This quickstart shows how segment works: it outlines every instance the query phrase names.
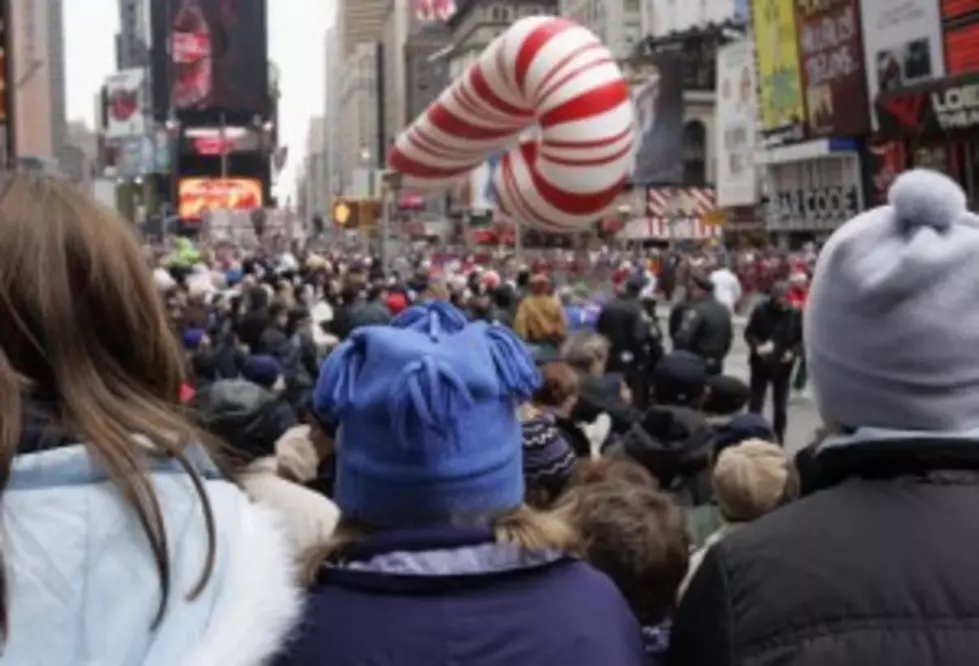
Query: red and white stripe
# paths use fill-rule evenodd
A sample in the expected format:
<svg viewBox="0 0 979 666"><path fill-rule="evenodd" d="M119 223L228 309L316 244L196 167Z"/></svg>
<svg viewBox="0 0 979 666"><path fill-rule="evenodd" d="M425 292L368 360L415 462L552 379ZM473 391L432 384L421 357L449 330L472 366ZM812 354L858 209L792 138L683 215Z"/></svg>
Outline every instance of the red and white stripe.
<svg viewBox="0 0 979 666"><path fill-rule="evenodd" d="M613 207L634 163L636 137L634 111L628 85L607 48L590 31L564 18L534 17L519 20L484 51L478 60L456 81L398 138L388 161L391 169L402 174L407 187L444 188L495 154L505 151L492 178L501 211L530 225L550 231L573 231L593 223ZM536 125L538 130L532 138L519 139L520 133Z"/></svg>

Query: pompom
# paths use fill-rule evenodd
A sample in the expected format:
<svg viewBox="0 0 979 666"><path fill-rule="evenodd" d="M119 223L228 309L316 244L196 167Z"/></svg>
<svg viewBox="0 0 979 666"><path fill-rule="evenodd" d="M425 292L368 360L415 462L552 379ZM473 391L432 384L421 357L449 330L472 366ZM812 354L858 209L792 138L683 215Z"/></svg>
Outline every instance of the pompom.
<svg viewBox="0 0 979 666"><path fill-rule="evenodd" d="M449 303L436 300L422 304L413 306L402 312L392 320L391 327L416 331L435 339L444 334L449 334L458 332L465 328L468 322L464 314L459 310Z"/></svg>
<svg viewBox="0 0 979 666"><path fill-rule="evenodd" d="M402 447L407 448L420 445L424 447L458 444L460 434L458 427L460 414L473 405L473 397L462 379L448 366L436 358L429 356L406 365L392 381L388 399L388 412L393 431Z"/></svg>
<svg viewBox="0 0 979 666"><path fill-rule="evenodd" d="M923 169L914 169L901 174L895 181L889 191L888 200L894 211L895 220L900 224L909 228L929 227L939 231L947 230L966 214L966 196L958 184L946 176L935 171Z"/></svg>

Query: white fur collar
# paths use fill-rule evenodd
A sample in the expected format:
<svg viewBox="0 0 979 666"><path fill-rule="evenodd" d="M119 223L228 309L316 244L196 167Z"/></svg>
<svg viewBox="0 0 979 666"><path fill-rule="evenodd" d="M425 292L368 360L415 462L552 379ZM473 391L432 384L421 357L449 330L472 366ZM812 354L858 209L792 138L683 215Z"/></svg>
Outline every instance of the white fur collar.
<svg viewBox="0 0 979 666"><path fill-rule="evenodd" d="M198 643L180 666L262 666L269 663L286 641L302 610L301 592L295 581L294 558L279 520L273 512L261 506L253 504L243 508L235 542L228 544L227 568L222 580L215 580L208 583L222 585L212 612L212 620Z"/></svg>

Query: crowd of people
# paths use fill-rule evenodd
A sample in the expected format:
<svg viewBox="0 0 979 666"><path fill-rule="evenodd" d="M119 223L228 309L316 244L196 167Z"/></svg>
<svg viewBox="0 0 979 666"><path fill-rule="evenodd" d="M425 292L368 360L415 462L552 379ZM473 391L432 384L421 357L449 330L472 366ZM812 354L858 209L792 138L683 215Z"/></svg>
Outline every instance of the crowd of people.
<svg viewBox="0 0 979 666"><path fill-rule="evenodd" d="M402 258L399 266L340 252L270 253L201 248L182 238L162 251L140 245L127 224L62 182L9 175L0 191L0 442L4 495L0 579L0 664L51 666L529 665L640 666L971 664L977 640L971 630L979 600L967 560L979 536L970 510L979 499L978 275L970 251L979 248L979 225L957 184L934 172L912 171L895 181L888 205L865 212L836 232L812 261L771 282L766 298L748 304L743 334L750 353L750 382L724 374L745 283L726 262L683 258L682 300L669 302L663 288L670 261L629 260L604 301L539 269L486 265L443 271L425 257ZM793 372L809 377L826 428L795 456L782 446ZM761 415L769 387L774 400L773 423ZM657 304L671 303L661 328Z"/></svg>

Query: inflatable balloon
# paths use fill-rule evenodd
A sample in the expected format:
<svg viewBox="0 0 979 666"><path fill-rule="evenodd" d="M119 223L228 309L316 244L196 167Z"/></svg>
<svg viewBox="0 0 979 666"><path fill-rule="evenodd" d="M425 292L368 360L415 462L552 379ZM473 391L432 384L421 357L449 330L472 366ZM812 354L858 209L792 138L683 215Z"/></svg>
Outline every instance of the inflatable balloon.
<svg viewBox="0 0 979 666"><path fill-rule="evenodd" d="M636 141L634 109L628 84L607 48L588 30L565 18L533 17L519 20L482 52L480 58L398 137L389 160L390 169L401 174L405 186L424 189L444 188L490 158L504 151L495 168L493 180L498 205L505 213L526 224L551 231L575 231L593 223L612 207L633 166Z"/></svg>

